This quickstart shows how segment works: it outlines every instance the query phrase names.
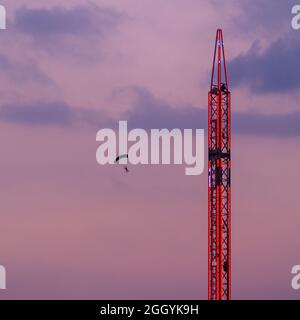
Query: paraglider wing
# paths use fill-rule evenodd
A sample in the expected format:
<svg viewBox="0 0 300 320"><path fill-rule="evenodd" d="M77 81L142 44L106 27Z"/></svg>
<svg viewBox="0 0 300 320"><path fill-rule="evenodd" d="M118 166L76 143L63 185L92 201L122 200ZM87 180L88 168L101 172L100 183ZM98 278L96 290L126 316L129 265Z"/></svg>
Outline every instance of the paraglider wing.
<svg viewBox="0 0 300 320"><path fill-rule="evenodd" d="M116 158L115 163L119 162L119 160L126 158L128 159L128 154L123 154L125 155L121 155Z"/></svg>

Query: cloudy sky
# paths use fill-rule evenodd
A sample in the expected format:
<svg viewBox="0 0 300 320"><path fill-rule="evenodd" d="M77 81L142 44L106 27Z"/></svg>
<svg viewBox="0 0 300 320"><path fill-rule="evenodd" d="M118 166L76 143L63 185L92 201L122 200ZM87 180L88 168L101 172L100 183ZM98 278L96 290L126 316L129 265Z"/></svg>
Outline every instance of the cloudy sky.
<svg viewBox="0 0 300 320"><path fill-rule="evenodd" d="M0 292L0 299L90 299L207 299L207 174L187 178L181 166L135 166L127 176L118 166L99 166L96 162L96 132L102 128L116 125L118 120L128 120L131 127L154 128L207 128L207 100L216 28L223 28L233 106L233 196L232 203L233 245L232 296L236 299L300 299L300 294L291 289L291 267L300 263L299 212L298 199L300 123L300 32L291 29L291 11L294 1L286 0L155 0L49 0L1 0L7 11L7 30L1 31L0 68L0 142L1 150L0 217L0 263L7 268L7 290Z"/></svg>

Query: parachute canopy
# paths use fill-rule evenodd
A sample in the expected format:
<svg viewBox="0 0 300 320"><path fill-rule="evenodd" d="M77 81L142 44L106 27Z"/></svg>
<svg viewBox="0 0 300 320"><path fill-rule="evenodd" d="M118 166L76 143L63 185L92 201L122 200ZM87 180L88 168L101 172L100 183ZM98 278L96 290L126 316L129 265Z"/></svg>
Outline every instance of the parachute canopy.
<svg viewBox="0 0 300 320"><path fill-rule="evenodd" d="M118 163L119 161L119 160L127 158L128 160L128 154L123 154L125 155L121 155L116 158L115 163Z"/></svg>

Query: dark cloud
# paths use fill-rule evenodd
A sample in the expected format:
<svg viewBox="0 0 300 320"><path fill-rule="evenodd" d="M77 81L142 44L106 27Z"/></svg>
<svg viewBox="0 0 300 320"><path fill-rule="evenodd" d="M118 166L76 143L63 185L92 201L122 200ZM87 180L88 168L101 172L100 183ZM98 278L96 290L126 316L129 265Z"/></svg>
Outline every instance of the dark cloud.
<svg viewBox="0 0 300 320"><path fill-rule="evenodd" d="M136 86L127 88L135 93L136 97L133 110L129 112L127 116L130 126L147 129L156 128L201 128L205 125L206 119L204 115L204 112L196 108L187 106L183 108L173 108L166 103L156 98L147 90L141 87Z"/></svg>
<svg viewBox="0 0 300 320"><path fill-rule="evenodd" d="M246 85L255 93L283 93L299 89L300 85L300 66L299 62L300 50L300 38L296 31L292 36L288 35L284 38L277 40L264 50L262 50L257 42L254 43L248 52L241 54L229 62L228 68L233 86Z"/></svg>
<svg viewBox="0 0 300 320"><path fill-rule="evenodd" d="M99 128L99 126L110 126L113 122L106 116L97 111L84 108L75 108L63 102L55 101L57 102L50 102L46 103L40 102L29 104L11 104L0 106L0 121L17 124L23 124L33 126L62 126L66 127L77 126L85 126Z"/></svg>
<svg viewBox="0 0 300 320"><path fill-rule="evenodd" d="M102 54L101 47L96 45L102 41L104 41L119 24L123 19L124 15L110 8L99 7L95 5L89 4L85 6L77 6L69 9L62 7L55 7L48 9L35 9L24 7L17 9L12 27L19 33L27 36L31 46L33 46L37 49L42 50L53 55L59 55L66 54L69 59L80 58L79 61L89 62L99 58Z"/></svg>
<svg viewBox="0 0 300 320"><path fill-rule="evenodd" d="M61 126L70 125L73 119L73 112L71 108L67 105L63 103L56 102L56 103L37 104L27 105L5 105L0 108L0 120L10 123L24 124L31 125L57 125Z"/></svg>
<svg viewBox="0 0 300 320"><path fill-rule="evenodd" d="M99 33L111 28L117 23L120 17L120 14L109 8L100 8L96 6L88 5L90 6L79 6L68 9L61 7L56 7L48 9L33 9L25 7L18 8L16 12L14 24L17 30L37 38L68 35L79 35L91 33Z"/></svg>
<svg viewBox="0 0 300 320"><path fill-rule="evenodd" d="M18 124L24 124L34 126L38 125L43 126L63 126L67 127L80 126L92 128L96 130L103 128L118 128L118 121L110 118L104 113L94 110L83 108L74 108L62 102L54 102L52 103L38 103L30 105L7 105L0 107L0 121ZM132 87L126 90L133 90L136 95L136 99L132 111L122 116L119 120L128 120L128 124L129 128L158 129L164 128L171 129L175 128L184 129L207 129L207 110L188 106L177 108L173 108L168 104L155 98L152 94L145 89L140 87ZM284 115L263 115L248 113L238 113L232 112L232 130L233 134L253 136L286 137L300 137L300 113L296 113Z"/></svg>
<svg viewBox="0 0 300 320"><path fill-rule="evenodd" d="M300 137L300 112L295 112L295 113L283 115L262 115L247 113L233 113L232 126L233 124L233 133L248 135L260 136L283 137Z"/></svg>
<svg viewBox="0 0 300 320"><path fill-rule="evenodd" d="M186 129L207 128L207 110L188 106L180 108L174 108L152 96L146 89L138 87L130 88L136 93L137 97L133 111L129 113L127 118L129 126L148 129L155 128L166 128L170 129L175 128ZM240 113L232 112L232 133L236 134L262 136L279 137L285 137L300 136L300 113L296 113L284 115L264 115L249 113Z"/></svg>
<svg viewBox="0 0 300 320"><path fill-rule="evenodd" d="M41 71L39 69L33 62L21 62L13 61L5 55L0 54L0 64L1 74L8 78L9 78L16 82L20 83L24 83L29 81L31 82L35 82L43 84L52 84L52 80L46 75Z"/></svg>

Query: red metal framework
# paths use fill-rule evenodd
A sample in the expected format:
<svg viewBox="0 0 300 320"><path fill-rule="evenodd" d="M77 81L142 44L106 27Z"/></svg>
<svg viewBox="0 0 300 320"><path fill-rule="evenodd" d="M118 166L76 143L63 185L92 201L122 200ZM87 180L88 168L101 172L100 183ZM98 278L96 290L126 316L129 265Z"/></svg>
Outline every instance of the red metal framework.
<svg viewBox="0 0 300 320"><path fill-rule="evenodd" d="M222 30L217 30L215 47L210 91L208 95L208 198L208 300L229 300L231 297L231 160L230 155L231 143L230 94L228 84L223 35Z"/></svg>

